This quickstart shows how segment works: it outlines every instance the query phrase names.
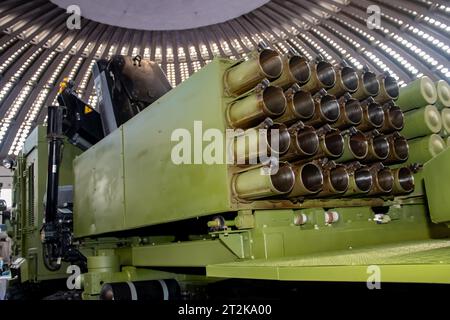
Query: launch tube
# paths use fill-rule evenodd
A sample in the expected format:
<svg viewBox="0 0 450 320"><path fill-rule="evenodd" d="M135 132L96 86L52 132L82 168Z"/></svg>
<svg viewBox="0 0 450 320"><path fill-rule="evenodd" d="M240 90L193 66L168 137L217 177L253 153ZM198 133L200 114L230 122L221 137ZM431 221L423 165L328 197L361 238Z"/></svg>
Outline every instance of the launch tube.
<svg viewBox="0 0 450 320"><path fill-rule="evenodd" d="M226 71L224 80L225 84L225 89L228 94L234 96L240 95L252 89L266 77L269 81L276 79L281 75L283 63L280 56L275 50L267 49L261 49L263 50L256 51L251 54L249 59L231 67Z"/></svg>

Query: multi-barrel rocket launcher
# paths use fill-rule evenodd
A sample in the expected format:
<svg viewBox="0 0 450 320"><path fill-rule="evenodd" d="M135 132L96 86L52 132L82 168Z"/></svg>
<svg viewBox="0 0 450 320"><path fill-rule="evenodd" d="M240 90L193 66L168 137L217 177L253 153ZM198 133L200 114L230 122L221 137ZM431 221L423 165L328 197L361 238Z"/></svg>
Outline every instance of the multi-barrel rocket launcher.
<svg viewBox="0 0 450 320"><path fill-rule="evenodd" d="M237 63L225 71L224 79L225 93L230 99L226 106L227 124L230 128L245 130L232 141L234 152L238 144L242 150L257 149L261 139L246 139L251 135L255 136L258 123L266 123L267 132L266 137L274 137L276 132L278 150L262 148L271 152L263 159L252 158L253 162L235 164L237 168L231 168L233 196L239 201L269 199L273 202L278 198L282 206L289 207L289 202L307 201L316 198L339 198L343 196L368 197L406 194L412 191L414 185L413 172L405 167L400 178L397 171L390 171L385 165L400 164L408 159L408 142L399 132L404 126L403 112L393 101L398 98L399 90L396 79L386 73L377 75L366 68L356 71L344 61L334 66L320 57L313 61L291 52L281 57L274 51L263 47L248 60ZM269 156L276 156L280 161L278 171L268 176L259 176L261 169L271 167ZM392 187L405 183L404 187ZM243 143L248 143L247 147L241 147Z"/></svg>
<svg viewBox="0 0 450 320"><path fill-rule="evenodd" d="M359 268L361 252L374 259L370 264L380 264L385 281L415 281L418 273L424 282L435 281L435 273L416 272L421 268L400 273L390 268L392 261L379 262L384 253L398 247L400 253L422 251L443 244L432 237L447 237L450 229L430 224L423 196L410 200L417 185L416 177L421 164L438 154L445 147L439 133L445 108L440 113L434 106L410 111L410 104L431 104L436 86L424 79L399 89L395 78L387 73L377 74L367 68L355 70L345 60L334 65L320 57L311 61L293 51L283 55L262 45L245 60L214 59L207 66L173 89L157 75L153 80L145 75L152 69L160 73L155 63L137 61L128 63L127 91L142 94L130 97L126 119L105 119L108 131L83 149L63 157L61 183L73 185L73 233L68 231L70 249L85 257L87 271L82 278L84 298L130 296L133 285L140 295L151 287L151 292L172 297L178 286L190 280L190 274L177 274L178 267L205 268L206 279L241 278L287 280L367 281L366 268ZM29 163L34 159L33 149L47 152L42 126L30 138L19 161L18 183L27 191ZM301 257L343 251L344 271L329 272L329 267L335 266L334 258L322 260L326 268ZM146 101L152 81L160 84L156 96ZM39 267L37 277L49 278L49 271ZM93 109L84 117L99 116L106 112L100 105L100 115ZM45 191L40 189L33 199L38 204ZM47 163L40 161L38 171L45 172ZM205 280L196 272L194 283ZM355 257L347 257L349 248L355 251ZM390 250L368 248L384 245ZM401 257L392 264L402 266ZM443 275L438 282L450 282ZM101 87L98 92L105 93L108 87ZM105 115L120 114L117 109ZM403 244L414 240L422 243ZM445 92L440 101L446 103ZM79 111L86 106L78 103ZM139 108L132 108L137 100Z"/></svg>

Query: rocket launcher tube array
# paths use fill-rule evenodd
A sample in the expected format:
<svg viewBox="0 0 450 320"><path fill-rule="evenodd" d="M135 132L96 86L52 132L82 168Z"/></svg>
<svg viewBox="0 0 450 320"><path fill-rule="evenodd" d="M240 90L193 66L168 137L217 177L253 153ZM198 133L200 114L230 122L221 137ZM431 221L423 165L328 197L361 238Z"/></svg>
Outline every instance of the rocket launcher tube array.
<svg viewBox="0 0 450 320"><path fill-rule="evenodd" d="M269 197L284 198L323 197L364 195L371 196L386 194L404 194L410 192L414 185L411 169L393 171L383 165L401 163L408 159L408 140L397 131L407 127L407 119L401 108L394 103L400 92L397 81L387 73L377 75L367 69L356 71L345 63L334 66L320 58L309 62L305 57L290 53L281 57L270 49L261 49L246 61L231 66L225 73L225 94L235 98L227 105L227 119L230 127L245 129L244 133L236 136L233 141L233 150L235 157L239 154L238 150L244 150L245 161L252 161L250 167L246 164L233 174L233 192L239 199L254 200ZM264 163L266 158L276 155L281 159L279 170L273 175L261 174L262 167L268 169L267 165L253 163ZM270 139L275 128L279 134L279 148L273 148ZM250 140L259 145L261 141L267 147L260 150L247 142ZM257 130L263 127L268 129L266 136L261 137Z"/></svg>

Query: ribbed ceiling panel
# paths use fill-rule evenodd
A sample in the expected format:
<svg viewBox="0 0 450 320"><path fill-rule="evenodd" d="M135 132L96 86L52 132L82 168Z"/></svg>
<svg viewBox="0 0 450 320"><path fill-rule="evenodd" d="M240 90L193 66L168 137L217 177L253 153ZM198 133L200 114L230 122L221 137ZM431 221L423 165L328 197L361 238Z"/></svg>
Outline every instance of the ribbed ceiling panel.
<svg viewBox="0 0 450 320"><path fill-rule="evenodd" d="M446 0L395 0L354 1L338 0L274 0L251 12L230 21L201 28L173 31L149 31L126 29L83 19L80 30L69 30L66 26L67 12L46 0L8 0L0 2L0 106L0 159L10 154L17 154L28 134L36 124L44 122L46 115L45 106L56 103L58 83L66 76L75 81L78 93L92 105L97 104L91 72L94 61L115 54L140 55L158 62L174 86L183 81L218 55L238 59L245 57L261 40L281 52L287 52L291 48L311 58L320 54L332 62L337 62L344 58L357 69L366 65L378 72L389 71L403 84L423 75L434 79L450 79L449 62L450 6ZM368 6L376 4L381 8L381 29L370 30L366 24Z"/></svg>

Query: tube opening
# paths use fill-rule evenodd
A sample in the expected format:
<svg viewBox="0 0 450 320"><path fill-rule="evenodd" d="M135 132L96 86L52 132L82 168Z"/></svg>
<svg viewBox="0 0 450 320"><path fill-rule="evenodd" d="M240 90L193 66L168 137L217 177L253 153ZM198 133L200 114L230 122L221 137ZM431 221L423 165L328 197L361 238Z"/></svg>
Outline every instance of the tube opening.
<svg viewBox="0 0 450 320"><path fill-rule="evenodd" d="M347 115L348 120L350 121L352 125L357 125L361 123L363 115L363 112L360 104L358 100L354 99L349 99L345 104L345 111Z"/></svg>
<svg viewBox="0 0 450 320"><path fill-rule="evenodd" d="M276 174L270 176L271 181L273 186L276 190L277 191L281 193L286 193L292 190L295 180L294 172L290 166L286 164L281 164Z"/></svg>
<svg viewBox="0 0 450 320"><path fill-rule="evenodd" d="M351 151L355 156L356 158L360 159L365 158L368 152L368 144L367 140L365 136L362 132L357 132L357 133L351 136L349 140L349 146Z"/></svg>
<svg viewBox="0 0 450 320"><path fill-rule="evenodd" d="M375 127L380 127L383 125L384 119L384 113L382 107L377 103L370 103L367 110L368 114L368 118L371 124Z"/></svg>
<svg viewBox="0 0 450 320"><path fill-rule="evenodd" d="M358 86L358 78L357 74L353 68L349 67L343 67L341 71L341 78L344 85L347 91L353 92L357 90Z"/></svg>
<svg viewBox="0 0 450 320"><path fill-rule="evenodd" d="M263 92L263 102L269 114L273 116L281 116L284 112L286 108L286 99L284 95L283 90L279 87L274 86L270 86L265 88Z"/></svg>
<svg viewBox="0 0 450 320"><path fill-rule="evenodd" d="M281 124L275 123L275 124L271 126L267 133L268 143L268 144L273 151L272 145L272 141L273 135L272 130L278 130L278 149L280 150L274 150L277 152L281 154L285 153L289 149L290 143L290 135L286 126L287 125Z"/></svg>
<svg viewBox="0 0 450 320"><path fill-rule="evenodd" d="M382 192L389 192L393 189L394 178L390 170L391 169L383 169L379 171L378 171L377 175L378 185Z"/></svg>
<svg viewBox="0 0 450 320"><path fill-rule="evenodd" d="M395 106L394 106L390 108L388 114L390 121L392 125L396 130L400 130L403 128L404 124L404 115L400 108Z"/></svg>
<svg viewBox="0 0 450 320"><path fill-rule="evenodd" d="M335 98L333 96L329 95L324 95L321 99L320 104L320 108L321 112L325 119L329 122L334 122L339 118L340 112L339 108L339 104Z"/></svg>
<svg viewBox="0 0 450 320"><path fill-rule="evenodd" d="M303 151L306 155L313 155L318 152L319 144L319 140L317 134L313 128L303 128L297 132L296 141L298 148Z"/></svg>
<svg viewBox="0 0 450 320"><path fill-rule="evenodd" d="M389 144L386 138L384 137L377 137L373 139L373 147L375 154L379 159L383 159L387 158L389 151Z"/></svg>
<svg viewBox="0 0 450 320"><path fill-rule="evenodd" d="M291 74L295 77L296 81L302 84L307 82L310 78L311 73L309 65L307 61L307 60L302 57L298 56L294 56L290 58L289 63L289 67Z"/></svg>
<svg viewBox="0 0 450 320"><path fill-rule="evenodd" d="M330 170L330 181L333 188L338 192L344 192L347 190L349 183L349 177L347 172L345 168L341 166L339 166Z"/></svg>
<svg viewBox="0 0 450 320"><path fill-rule="evenodd" d="M323 177L321 169L316 165L311 163L310 163L303 165L301 172L301 179L304 185L304 186L309 192L314 193L318 192L322 189L323 185Z"/></svg>
<svg viewBox="0 0 450 320"><path fill-rule="evenodd" d="M260 52L259 57L259 62L261 69L266 77L272 79L276 78L280 76L282 71L282 61L279 55L276 51L269 49L265 49Z"/></svg>
<svg viewBox="0 0 450 320"><path fill-rule="evenodd" d="M344 140L342 136L339 132L333 132L325 135L325 146L331 156L338 157L343 153L344 147Z"/></svg>
<svg viewBox="0 0 450 320"><path fill-rule="evenodd" d="M399 137L394 140L394 151L396 155L399 160L405 160L408 158L409 148L407 140L403 137Z"/></svg>
<svg viewBox="0 0 450 320"><path fill-rule="evenodd" d="M399 169L397 174L398 182L401 187L405 192L409 192L413 190L414 188L414 179L411 170L405 167L403 167Z"/></svg>
<svg viewBox="0 0 450 320"><path fill-rule="evenodd" d="M372 180L372 176L370 172L367 168L360 168L354 172L354 177L357 188L363 192L367 192L371 189L373 181Z"/></svg>
<svg viewBox="0 0 450 320"><path fill-rule="evenodd" d="M378 94L379 90L379 83L375 74L376 73L370 72L364 72L362 76L363 84L365 89L370 95L374 96Z"/></svg>
<svg viewBox="0 0 450 320"><path fill-rule="evenodd" d="M333 67L330 63L323 61L321 61L316 64L317 77L320 82L325 88L329 88L334 85L334 84L336 80L336 75Z"/></svg>
<svg viewBox="0 0 450 320"><path fill-rule="evenodd" d="M305 91L299 91L294 94L293 99L294 108L296 113L302 117L300 118L307 119L308 119L312 117L314 113L314 101L310 93Z"/></svg>
<svg viewBox="0 0 450 320"><path fill-rule="evenodd" d="M395 99L398 98L399 94L399 88L397 80L393 77L389 76L386 76L383 81L384 81L384 87L387 94L391 99Z"/></svg>

